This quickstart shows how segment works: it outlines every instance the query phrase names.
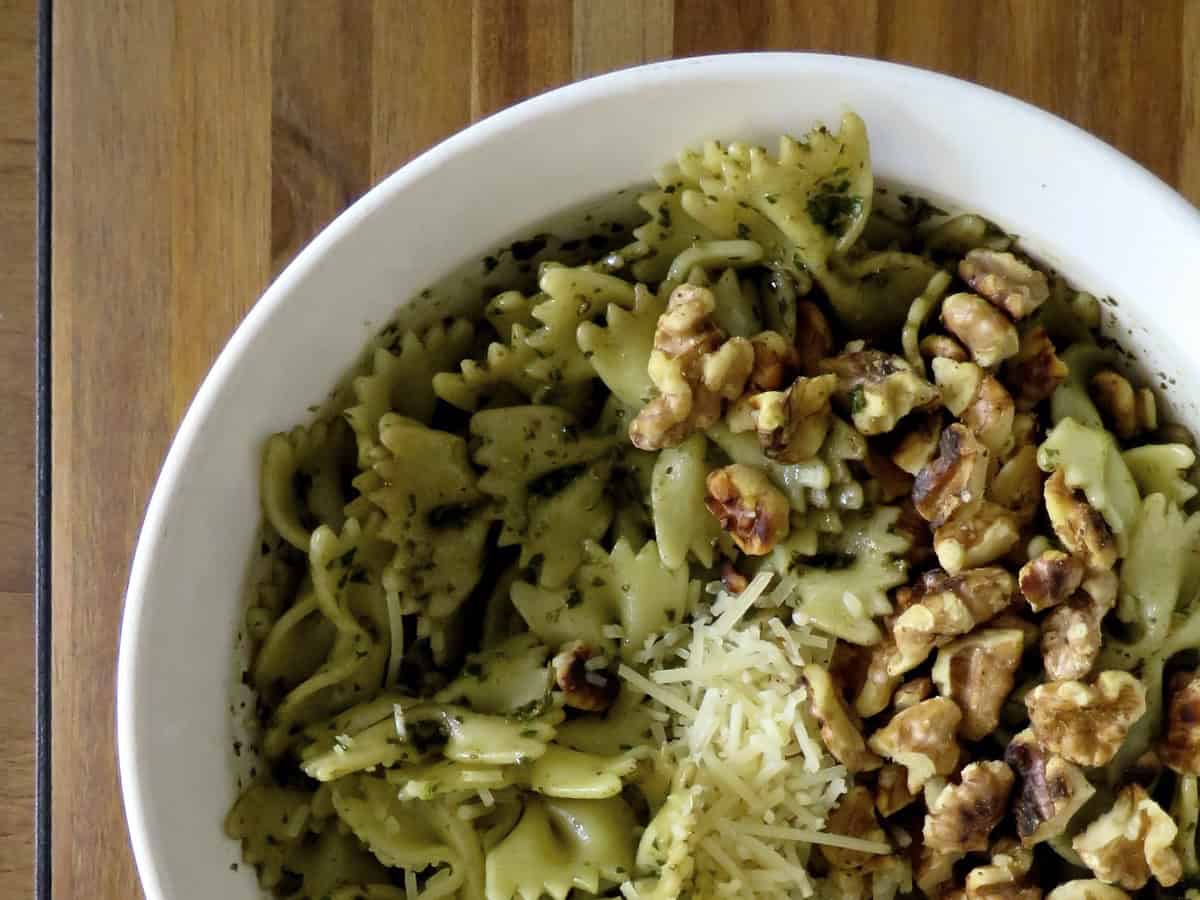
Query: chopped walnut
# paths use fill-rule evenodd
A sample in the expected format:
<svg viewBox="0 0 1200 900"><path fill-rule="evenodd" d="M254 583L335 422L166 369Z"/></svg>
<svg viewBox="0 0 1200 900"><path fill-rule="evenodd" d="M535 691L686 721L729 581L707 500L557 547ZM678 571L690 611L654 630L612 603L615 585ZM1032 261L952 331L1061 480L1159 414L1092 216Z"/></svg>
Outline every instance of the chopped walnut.
<svg viewBox="0 0 1200 900"><path fill-rule="evenodd" d="M1036 326L1022 334L1018 353L1005 364L1004 379L1012 390L1017 409L1024 411L1031 410L1052 394L1068 375L1068 366L1056 355L1056 349L1043 326Z"/></svg>
<svg viewBox="0 0 1200 900"><path fill-rule="evenodd" d="M913 414L909 419L907 428L894 447L891 458L898 467L910 475L916 475L933 460L938 451L939 441L942 431L942 420L940 415L936 413Z"/></svg>
<svg viewBox="0 0 1200 900"><path fill-rule="evenodd" d="M954 891L951 885L955 865L965 854L939 851L926 846L921 846L914 869L914 881L919 890L928 897L936 897L942 900L950 900Z"/></svg>
<svg viewBox="0 0 1200 900"><path fill-rule="evenodd" d="M1157 416L1152 393L1147 395L1136 392L1127 379L1115 371L1106 369L1093 374L1090 383L1091 395L1113 432L1123 440L1127 440L1146 430L1156 428Z"/></svg>
<svg viewBox="0 0 1200 900"><path fill-rule="evenodd" d="M1182 878L1182 863L1172 846L1178 830L1173 820L1147 793L1140 785L1129 785L1122 789L1112 809L1091 823L1084 832L1075 838L1072 845L1088 867L1103 881L1116 884L1128 890L1141 890L1153 876L1164 888L1175 884Z"/></svg>
<svg viewBox="0 0 1200 900"><path fill-rule="evenodd" d="M997 616L988 623L988 627L994 629L1004 629L1021 631L1023 638L1023 647L1025 651L1038 645L1041 631L1040 626L1035 622L1029 620L1010 610Z"/></svg>
<svg viewBox="0 0 1200 900"><path fill-rule="evenodd" d="M972 869L967 876L964 897L968 900L1042 900L1043 894L1041 888L1024 883L1022 876L1017 876L1005 865L993 864Z"/></svg>
<svg viewBox="0 0 1200 900"><path fill-rule="evenodd" d="M1017 839L1010 836L1004 836L993 842L990 852L992 865L1002 866L1015 878L1021 878L1029 875L1034 862L1032 850L1026 847Z"/></svg>
<svg viewBox="0 0 1200 900"><path fill-rule="evenodd" d="M811 301L801 300L796 305L796 351L798 362L802 372L811 375L820 371L819 365L833 350L833 334L829 322L818 306Z"/></svg>
<svg viewBox="0 0 1200 900"><path fill-rule="evenodd" d="M1129 729L1145 712L1145 688L1137 678L1127 672L1105 671L1099 674L1091 685L1076 681L1049 682L1035 687L1025 698L1031 724L1039 742L1049 750L1081 765L1100 766L1110 761L1124 740Z"/></svg>
<svg viewBox="0 0 1200 900"><path fill-rule="evenodd" d="M944 358L936 358L932 365L935 381L947 409L965 424L993 454L1000 455L1012 440L1015 407L1008 390L994 377L973 362L958 362Z"/></svg>
<svg viewBox="0 0 1200 900"><path fill-rule="evenodd" d="M721 569L721 581L725 590L733 594L739 594L747 588L749 584L749 580L742 574L738 571L730 560L727 559L722 562Z"/></svg>
<svg viewBox="0 0 1200 900"><path fill-rule="evenodd" d="M855 711L864 718L872 717L887 708L900 681L902 676L890 674L889 667L897 652L895 641L887 635L883 640L870 647L864 679L855 699Z"/></svg>
<svg viewBox="0 0 1200 900"><path fill-rule="evenodd" d="M940 694L954 700L964 713L959 732L966 740L977 741L993 732L998 725L1001 707L1014 686L1016 670L1022 657L1024 638L1022 631L1012 629L984 628L940 648L932 674Z"/></svg>
<svg viewBox="0 0 1200 900"><path fill-rule="evenodd" d="M1129 894L1119 888L1094 879L1080 879L1064 883L1054 889L1046 896L1045 900L1130 900Z"/></svg>
<svg viewBox="0 0 1200 900"><path fill-rule="evenodd" d="M724 335L710 319L716 304L712 291L685 283L672 291L667 309L659 318L647 372L659 393L639 413L630 426L630 440L640 449L651 450L678 445L692 432L714 425L722 414L722 400L739 396L753 365L753 351L750 343L740 338L724 342Z"/></svg>
<svg viewBox="0 0 1200 900"><path fill-rule="evenodd" d="M888 838L875 815L875 803L869 790L860 784L849 789L829 813L825 828L834 834L843 834L856 838L889 844ZM867 869L879 858L877 853L865 853L859 850L844 850L840 847L821 846L821 852L826 860L835 869Z"/></svg>
<svg viewBox="0 0 1200 900"><path fill-rule="evenodd" d="M940 565L950 574L957 574L965 569L986 565L1004 556L1017 544L1020 538L1019 524L1014 513L1004 507L985 500L978 508L954 516L934 531L933 544Z"/></svg>
<svg viewBox="0 0 1200 900"><path fill-rule="evenodd" d="M1010 740L1005 753L1005 761L1018 775L1018 789L1013 809L1018 834L1024 846L1029 847L1063 834L1070 820L1095 792L1079 767L1047 751L1040 746L1032 730L1027 729Z"/></svg>
<svg viewBox="0 0 1200 900"><path fill-rule="evenodd" d="M1015 584L1012 576L999 567L982 567L951 576L940 569L927 573L912 587L901 590L900 597L910 605L896 617L893 627L893 636L899 653L889 662L889 673L898 675L911 670L924 661L935 647L943 646L956 637L966 634L1008 608L1014 598Z"/></svg>
<svg viewBox="0 0 1200 900"><path fill-rule="evenodd" d="M940 334L929 334L919 342L919 349L922 355L931 359L943 358L963 363L969 359L969 355L963 347L955 340L948 336Z"/></svg>
<svg viewBox="0 0 1200 900"><path fill-rule="evenodd" d="M882 766L882 761L868 750L857 725L827 670L817 664L810 664L804 668L804 677L808 686L811 712L819 724L822 739L829 752L852 773L874 770Z"/></svg>
<svg viewBox="0 0 1200 900"><path fill-rule="evenodd" d="M975 362L990 369L1016 354L1019 348L1019 337L1016 328L1006 316L980 297L970 293L959 293L946 298L943 302L941 313L942 320L948 330L966 346Z"/></svg>
<svg viewBox="0 0 1200 900"><path fill-rule="evenodd" d="M564 645L553 659L552 666L558 688L563 692L565 706L587 712L602 712L608 709L616 699L620 685L618 679L601 670L592 671L587 668L587 662L596 655L595 651L582 641L575 641Z"/></svg>
<svg viewBox="0 0 1200 900"><path fill-rule="evenodd" d="M1011 511L1021 525L1026 525L1033 521L1041 504L1043 489L1043 474L1037 463L1037 448L1033 445L1026 445L1015 452L998 470L989 488L989 495L993 501Z"/></svg>
<svg viewBox="0 0 1200 900"><path fill-rule="evenodd" d="M787 382L799 364L797 350L780 334L773 331L765 331L753 336L749 340L753 350L753 367L746 384L746 390L751 393L777 390Z"/></svg>
<svg viewBox="0 0 1200 900"><path fill-rule="evenodd" d="M869 739L868 744L871 750L906 767L908 774L908 788L914 793L922 788L927 781L935 776L946 776L953 772L959 760L960 749L955 736L963 714L954 702L945 698L932 698L898 713Z"/></svg>
<svg viewBox="0 0 1200 900"><path fill-rule="evenodd" d="M748 401L754 426L765 455L782 463L795 463L810 459L816 455L828 433L832 417L829 400L836 385L836 378L830 374L811 378L799 376L786 391L768 391L748 396Z"/></svg>
<svg viewBox="0 0 1200 900"><path fill-rule="evenodd" d="M1090 672L1099 654L1102 640L1101 622L1115 604L1118 578L1110 571L1100 570L1090 575L1083 583L1083 589L1076 592L1066 604L1056 607L1044 622L1041 646L1045 671L1051 680L1064 681L1083 678Z"/></svg>
<svg viewBox="0 0 1200 900"><path fill-rule="evenodd" d="M864 435L877 435L892 431L900 420L915 410L932 407L939 401L938 391L915 371L902 357L874 350L857 350L821 360L820 371L837 375L837 395L849 409L855 427Z"/></svg>
<svg viewBox="0 0 1200 900"><path fill-rule="evenodd" d="M1047 512L1056 535L1067 549L1082 560L1089 569L1112 569L1117 559L1117 549L1113 535L1101 514L1089 504L1081 492L1074 491L1066 484L1064 471L1060 468L1047 479L1044 486L1044 496Z"/></svg>
<svg viewBox="0 0 1200 900"><path fill-rule="evenodd" d="M1161 753L1164 763L1175 772L1188 775L1200 775L1200 671L1191 673L1180 673L1172 680L1165 735L1161 747Z"/></svg>
<svg viewBox="0 0 1200 900"><path fill-rule="evenodd" d="M753 365L754 353L749 341L740 337L734 337L725 341L714 351L703 357L701 381L705 389L724 400L731 401L736 399L742 394L746 380L750 376Z"/></svg>
<svg viewBox="0 0 1200 900"><path fill-rule="evenodd" d="M871 792L863 785L851 787L828 816L826 828L829 832L889 844L888 838L878 821ZM869 867L878 859L878 855L861 851L822 846L821 851L831 867L838 869L860 870Z"/></svg>
<svg viewBox="0 0 1200 900"><path fill-rule="evenodd" d="M769 553L778 542L788 535L790 524L790 507L786 498L759 469L741 464L733 464L708 473L706 506L719 521L722 528L729 532L740 549L749 555L760 556Z"/></svg>
<svg viewBox="0 0 1200 900"><path fill-rule="evenodd" d="M944 852L961 852L982 851L987 849L991 832L1004 816L1014 779L1013 773L1005 763L997 761L971 763L962 770L959 783L947 785L930 807L924 823L923 834L925 845Z"/></svg>
<svg viewBox="0 0 1200 900"><path fill-rule="evenodd" d="M1049 286L1045 274L1033 268L1009 252L1002 252L978 247L970 251L959 264L959 275L975 291L1017 320L1024 319L1049 298Z"/></svg>
<svg viewBox="0 0 1200 900"><path fill-rule="evenodd" d="M934 686L933 679L927 676L922 676L911 680L904 684L896 690L892 703L894 709L898 712L909 708L933 696Z"/></svg>
<svg viewBox="0 0 1200 900"><path fill-rule="evenodd" d="M1043 552L1036 558L1026 563L1019 571L1018 580L1021 592L1033 611L1040 612L1063 603L1077 591L1084 577L1084 566L1079 560L1061 551L1051 549Z"/></svg>
<svg viewBox="0 0 1200 900"><path fill-rule="evenodd" d="M912 496L918 512L936 528L944 523L957 513L973 510L982 503L988 472L989 453L968 428L956 423L942 431L939 442L939 456L917 473Z"/></svg>
<svg viewBox="0 0 1200 900"><path fill-rule="evenodd" d="M877 810L885 819L907 807L916 800L918 794L908 789L907 772L904 766L894 763L887 763L879 770L875 801Z"/></svg>

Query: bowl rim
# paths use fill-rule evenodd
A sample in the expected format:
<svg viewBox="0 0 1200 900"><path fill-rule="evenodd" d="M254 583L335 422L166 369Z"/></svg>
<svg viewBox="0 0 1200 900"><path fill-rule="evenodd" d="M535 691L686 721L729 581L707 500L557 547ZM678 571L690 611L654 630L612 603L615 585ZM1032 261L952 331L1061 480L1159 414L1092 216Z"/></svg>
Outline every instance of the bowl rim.
<svg viewBox="0 0 1200 900"><path fill-rule="evenodd" d="M201 431L233 366L258 340L272 316L310 272L322 264L328 251L417 181L466 148L485 142L541 116L574 108L641 83L721 72L770 75L777 65L808 64L810 73L870 72L876 78L901 77L992 104L1010 114L1021 116L1136 181L1136 190L1171 218L1171 228L1193 231L1200 244L1200 212L1163 180L1101 139L1058 116L1025 101L969 81L918 67L870 58L821 53L772 51L732 53L680 58L626 68L559 87L492 114L436 144L380 181L321 230L268 286L236 328L203 379L171 441L148 503L132 560L122 613L116 676L116 735L119 779L127 827L141 886L150 900L164 897L163 880L149 835L144 791L137 765L139 743L132 701L140 663L138 644L153 560L163 539L170 503L182 475L181 461Z"/></svg>

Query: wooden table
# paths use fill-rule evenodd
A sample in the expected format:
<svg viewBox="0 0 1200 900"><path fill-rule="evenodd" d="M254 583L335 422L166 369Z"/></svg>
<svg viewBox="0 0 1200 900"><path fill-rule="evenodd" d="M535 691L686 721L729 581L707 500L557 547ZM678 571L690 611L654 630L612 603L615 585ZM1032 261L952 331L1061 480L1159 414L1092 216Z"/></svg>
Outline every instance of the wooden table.
<svg viewBox="0 0 1200 900"><path fill-rule="evenodd" d="M648 60L736 49L815 49L900 60L982 82L1050 109L1101 135L1200 202L1200 0L966 2L962 0L707 2L700 0L223 0L100 0L55 4L53 27L52 203L53 895L65 898L123 898L137 895L114 771L113 688L116 640L128 562L148 495L167 445L199 380L234 327L280 267L335 214L416 152L494 110L572 79ZM6 423L0 453L0 510L0 649L5 666L0 709L0 897L28 896L30 765L30 489L32 174L32 0L0 0L0 415Z"/></svg>

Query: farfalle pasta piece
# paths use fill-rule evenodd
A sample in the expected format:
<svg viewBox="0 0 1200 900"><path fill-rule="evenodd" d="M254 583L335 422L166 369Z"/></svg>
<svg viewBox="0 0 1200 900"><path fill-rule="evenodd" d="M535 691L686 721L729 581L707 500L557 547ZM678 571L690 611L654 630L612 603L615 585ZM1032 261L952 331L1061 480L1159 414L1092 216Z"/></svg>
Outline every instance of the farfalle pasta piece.
<svg viewBox="0 0 1200 900"><path fill-rule="evenodd" d="M708 443L702 435L693 435L677 447L663 449L655 459L651 487L651 502L656 542L663 565L671 569L677 569L686 564L689 554L706 567L713 565L715 547L721 533L720 526L705 506L707 466L705 459Z"/></svg>
<svg viewBox="0 0 1200 900"><path fill-rule="evenodd" d="M590 321L579 324L577 331L578 346L597 374L613 394L629 407L640 408L654 397L654 386L646 372L654 343L654 336L659 317L666 309L665 296L650 291L643 285L636 285L632 309L613 303L608 308L604 325Z"/></svg>
<svg viewBox="0 0 1200 900"><path fill-rule="evenodd" d="M470 350L475 339L475 328L468 320L452 319L434 325L422 333L407 331L397 339L393 347L377 346L371 357L370 372L353 379L353 390L357 403L343 413L356 434L360 467L367 467L379 457L379 420L388 412L397 413L429 425L437 398L433 388L433 379L436 374L453 370Z"/></svg>
<svg viewBox="0 0 1200 900"><path fill-rule="evenodd" d="M340 529L343 519L343 507L347 500L340 490L340 461L346 454L350 432L343 421L319 421L308 427L297 427L290 432L272 435L264 446L260 474L263 513L268 522L290 545L307 554L312 530L321 523Z"/></svg>
<svg viewBox="0 0 1200 900"><path fill-rule="evenodd" d="M619 796L604 800L552 800L529 796L516 827L486 857L486 900L535 900L545 895L561 900L574 888L596 894L602 883L613 884L627 880L634 868L634 830L636 821L630 808Z"/></svg>

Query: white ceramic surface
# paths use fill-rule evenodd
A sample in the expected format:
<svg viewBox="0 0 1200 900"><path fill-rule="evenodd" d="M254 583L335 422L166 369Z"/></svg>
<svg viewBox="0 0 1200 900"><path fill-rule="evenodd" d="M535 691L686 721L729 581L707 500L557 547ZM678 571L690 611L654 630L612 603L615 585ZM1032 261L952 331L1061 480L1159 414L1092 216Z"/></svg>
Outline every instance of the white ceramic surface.
<svg viewBox="0 0 1200 900"><path fill-rule="evenodd" d="M554 91L489 118L433 149L383 182L332 223L279 277L243 322L207 376L173 443L148 509L132 568L121 635L117 710L121 780L137 864L149 900L257 897L249 869L229 870L238 849L223 837L219 826L236 789L229 699L235 690L234 639L242 612L242 590L258 518L256 482L260 446L266 435L306 419L308 406L322 399L368 338L367 322L384 322L401 301L556 211L640 182L681 147L711 137L773 143L779 133L802 133L818 118L834 125L846 107L859 112L868 123L876 172L932 198L979 212L1020 236L1025 247L1097 295L1117 298L1115 332L1157 370L1178 377L1177 413L1195 425L1200 420L1189 390L1200 382L1200 330L1195 272L1200 253L1200 214L1159 180L1106 145L1055 117L1004 96L936 74L878 62L818 55L750 54L676 61L615 73Z"/></svg>

